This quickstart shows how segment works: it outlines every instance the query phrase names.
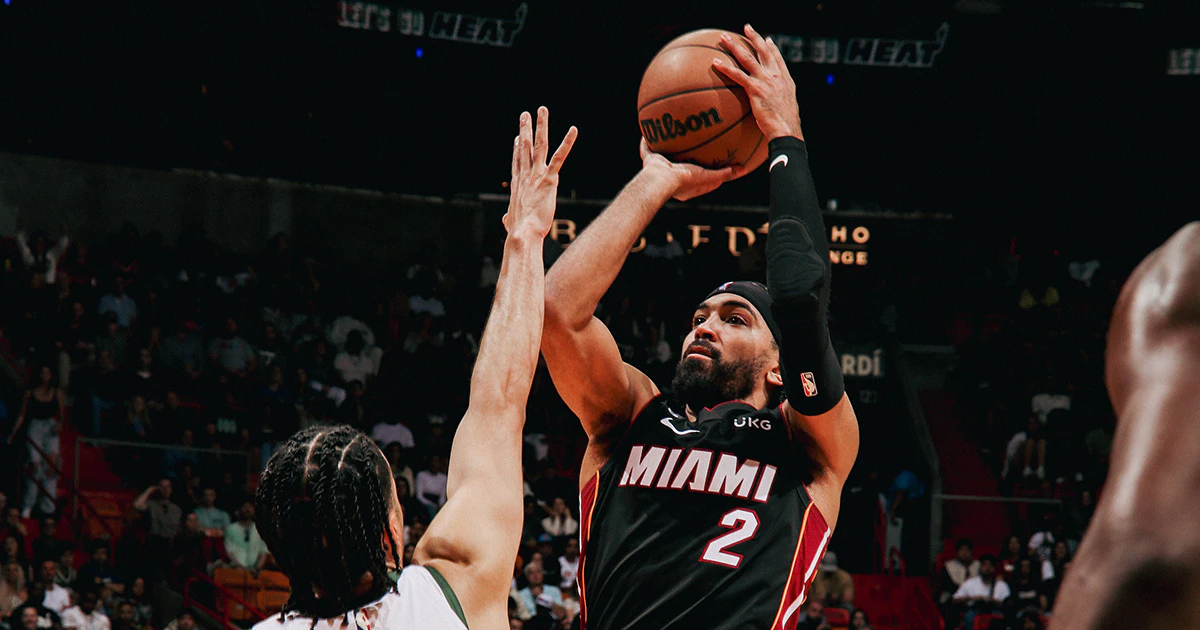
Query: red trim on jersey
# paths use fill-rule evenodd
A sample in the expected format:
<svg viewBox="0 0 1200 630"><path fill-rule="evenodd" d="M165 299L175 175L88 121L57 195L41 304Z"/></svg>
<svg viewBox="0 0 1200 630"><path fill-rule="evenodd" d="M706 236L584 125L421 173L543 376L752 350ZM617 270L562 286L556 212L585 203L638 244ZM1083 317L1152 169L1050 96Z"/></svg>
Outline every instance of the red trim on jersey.
<svg viewBox="0 0 1200 630"><path fill-rule="evenodd" d="M789 576L772 630L787 630L789 622L803 602L810 584L815 576L817 567L827 547L831 533L823 516L815 504L810 502L805 511L802 527Z"/></svg>
<svg viewBox="0 0 1200 630"><path fill-rule="evenodd" d="M703 408L703 411L710 412L722 406L735 403L748 404L743 400L729 400L717 404L710 407Z"/></svg>
<svg viewBox="0 0 1200 630"><path fill-rule="evenodd" d="M582 489L580 495L580 554L578 570L576 576L579 589L580 601L581 630L586 629L587 611L584 578L587 542L590 535L592 516L597 498L600 472L597 472Z"/></svg>

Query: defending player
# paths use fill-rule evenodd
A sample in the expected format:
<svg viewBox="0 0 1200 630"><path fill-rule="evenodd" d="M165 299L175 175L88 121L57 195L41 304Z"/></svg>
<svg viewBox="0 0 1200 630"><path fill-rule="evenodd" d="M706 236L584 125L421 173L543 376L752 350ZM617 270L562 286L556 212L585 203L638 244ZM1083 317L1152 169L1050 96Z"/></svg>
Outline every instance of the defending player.
<svg viewBox="0 0 1200 630"><path fill-rule="evenodd" d="M259 486L257 527L279 565L291 580L292 594L281 614L258 623L256 630L333 628L450 630L508 628L506 600L523 519L521 453L525 406L538 358L538 347L543 323L544 279L542 244L553 220L559 171L578 133L572 127L547 165L548 111L539 109L536 134L528 113L522 114L518 140L514 143L510 205L504 221L508 234L495 297L471 383L470 404L452 444L446 502L416 547L413 564L396 576L403 544L403 518L387 460L369 437L348 426L311 428L292 437L270 461Z"/></svg>
<svg viewBox="0 0 1200 630"><path fill-rule="evenodd" d="M1122 289L1109 327L1106 355L1106 385L1118 419L1108 479L1093 518L1058 595L1051 624L1054 630L1137 628L1200 628L1200 503L1196 499L1200 479L1200 222L1186 225L1140 263Z"/></svg>
<svg viewBox="0 0 1200 630"><path fill-rule="evenodd" d="M617 275L632 244L669 197L684 199L711 191L734 174L671 162L642 146L643 169L547 272L545 329L541 347L557 389L581 422L590 439L581 471L581 534L583 549L579 576L583 621L588 630L791 628L837 519L842 486L858 453L858 427L826 329L830 269L825 231L808 167L793 83L777 47L746 26L758 58L726 41L741 68L713 65L747 90L757 122L769 141L771 191L767 286L749 282L723 283L698 305L668 398L643 373L623 363L610 333L592 312Z"/></svg>

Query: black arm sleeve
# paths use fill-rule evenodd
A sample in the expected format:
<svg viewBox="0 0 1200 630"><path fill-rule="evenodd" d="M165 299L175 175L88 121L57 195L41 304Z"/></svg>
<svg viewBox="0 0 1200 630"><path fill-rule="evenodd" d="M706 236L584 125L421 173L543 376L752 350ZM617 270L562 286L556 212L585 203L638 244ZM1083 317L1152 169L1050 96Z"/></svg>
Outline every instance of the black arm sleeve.
<svg viewBox="0 0 1200 630"><path fill-rule="evenodd" d="M809 167L805 143L795 138L788 137L772 140L769 145L770 197L770 222L767 245L767 285L772 298L772 314L780 330L780 361L785 390L790 406L803 415L814 416L829 411L841 400L845 390L839 361L830 341L828 329L828 310L831 267L827 237Z"/></svg>

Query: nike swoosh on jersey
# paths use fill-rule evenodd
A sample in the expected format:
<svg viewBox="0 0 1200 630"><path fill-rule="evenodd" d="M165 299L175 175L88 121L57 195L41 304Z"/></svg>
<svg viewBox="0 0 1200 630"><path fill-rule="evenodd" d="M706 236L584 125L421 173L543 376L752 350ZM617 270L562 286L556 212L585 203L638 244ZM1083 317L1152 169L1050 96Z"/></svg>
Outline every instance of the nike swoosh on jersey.
<svg viewBox="0 0 1200 630"><path fill-rule="evenodd" d="M701 432L697 429L686 429L681 431L674 426L669 418L662 418L661 423L672 431L676 434L681 436Z"/></svg>
<svg viewBox="0 0 1200 630"><path fill-rule="evenodd" d="M782 154L773 159L769 166L768 170L769 172L774 169L777 164L781 164L785 167L788 163L789 159L786 154Z"/></svg>

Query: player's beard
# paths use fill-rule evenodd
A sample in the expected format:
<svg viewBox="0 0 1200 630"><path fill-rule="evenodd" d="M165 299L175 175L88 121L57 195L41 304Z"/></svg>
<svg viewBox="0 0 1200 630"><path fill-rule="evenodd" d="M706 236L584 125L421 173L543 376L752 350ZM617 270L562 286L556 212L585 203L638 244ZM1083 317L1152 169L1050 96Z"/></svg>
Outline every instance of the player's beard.
<svg viewBox="0 0 1200 630"><path fill-rule="evenodd" d="M704 345L711 355L708 362L685 354L679 363L671 385L673 395L695 412L727 401L744 399L750 396L754 391L762 359L755 358L738 361L727 361L722 359L720 351L708 345Z"/></svg>

